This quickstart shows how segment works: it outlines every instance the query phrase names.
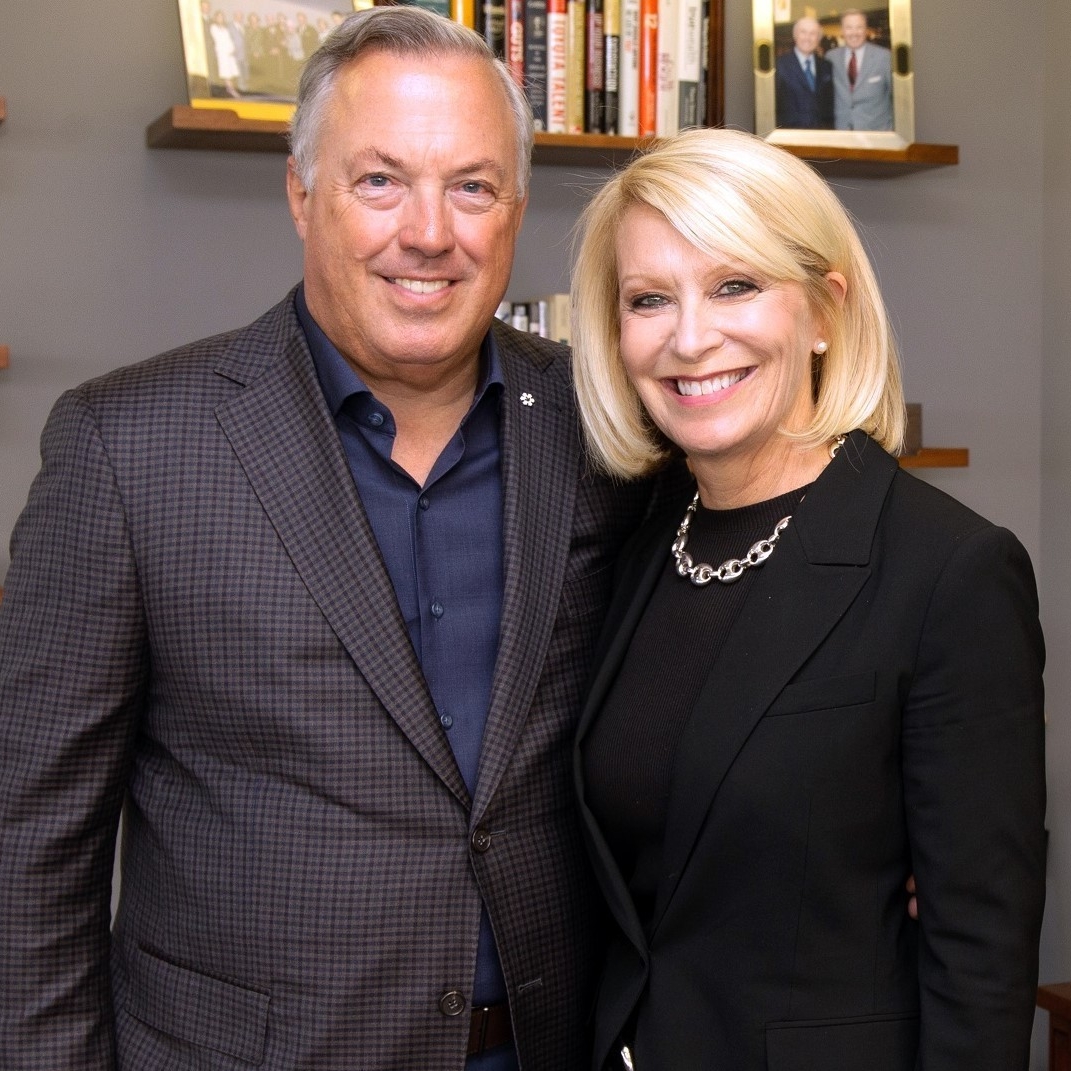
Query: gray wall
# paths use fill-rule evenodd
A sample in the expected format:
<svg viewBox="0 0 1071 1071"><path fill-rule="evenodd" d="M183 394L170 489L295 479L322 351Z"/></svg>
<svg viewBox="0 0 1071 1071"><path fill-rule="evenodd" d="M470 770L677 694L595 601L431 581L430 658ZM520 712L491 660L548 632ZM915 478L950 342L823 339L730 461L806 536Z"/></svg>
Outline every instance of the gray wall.
<svg viewBox="0 0 1071 1071"><path fill-rule="evenodd" d="M1037 564L1050 647L1050 897L1042 956L1043 980L1071 979L1071 738L1066 717L1071 681L1063 656L1071 629L1070 443L1065 415L1071 384L1067 354L1071 340L1071 157L1066 132L1071 86L1065 59L1071 16L1066 0L914 0L917 140L960 145L961 165L894 179L837 180L836 188L862 226L902 341L908 399L923 402L926 444L970 447L970 468L931 472L924 477L1019 533ZM201 335L247 322L279 297L300 275L300 253L283 198L284 157L146 150L143 128L185 93L175 2L62 5L45 24L35 5L2 0L0 91L8 100L8 120L0 129L0 341L12 347L12 368L0 374L0 579L7 570L6 541L37 466L37 439L50 406L62 390L100 372ZM518 298L566 287L567 232L599 172L559 167L538 169L510 295ZM728 123L749 128L752 105L749 0L726 0ZM1049 51L1043 62L1027 63L1010 36L1014 27L1043 27Z"/></svg>

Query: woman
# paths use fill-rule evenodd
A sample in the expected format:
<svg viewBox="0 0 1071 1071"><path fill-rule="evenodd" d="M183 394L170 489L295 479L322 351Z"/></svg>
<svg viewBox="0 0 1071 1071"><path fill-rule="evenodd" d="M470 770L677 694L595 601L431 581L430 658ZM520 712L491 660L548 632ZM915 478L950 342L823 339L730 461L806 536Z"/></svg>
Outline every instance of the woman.
<svg viewBox="0 0 1071 1071"><path fill-rule="evenodd" d="M578 396L591 448L607 472L626 478L647 474L683 454L696 493L636 533L623 561L577 746L576 767L590 856L615 920L596 1011L596 1066L663 1070L1006 1071L1027 1067L1044 888L1043 652L1032 566L1016 538L898 468L904 409L895 347L872 269L840 202L806 164L749 134L695 129L659 144L610 181L582 217L574 276L574 342ZM919 889L919 923L904 912L904 883L913 870Z"/></svg>

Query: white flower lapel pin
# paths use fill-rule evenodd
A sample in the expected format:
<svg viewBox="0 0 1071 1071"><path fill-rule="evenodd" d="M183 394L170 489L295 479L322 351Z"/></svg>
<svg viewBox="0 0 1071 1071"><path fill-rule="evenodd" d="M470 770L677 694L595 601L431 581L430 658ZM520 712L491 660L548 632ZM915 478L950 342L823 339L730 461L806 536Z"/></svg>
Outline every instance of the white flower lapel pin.
<svg viewBox="0 0 1071 1071"><path fill-rule="evenodd" d="M533 395L527 391L520 394L520 400L521 404L527 407L532 407L535 403L535 399Z"/></svg>

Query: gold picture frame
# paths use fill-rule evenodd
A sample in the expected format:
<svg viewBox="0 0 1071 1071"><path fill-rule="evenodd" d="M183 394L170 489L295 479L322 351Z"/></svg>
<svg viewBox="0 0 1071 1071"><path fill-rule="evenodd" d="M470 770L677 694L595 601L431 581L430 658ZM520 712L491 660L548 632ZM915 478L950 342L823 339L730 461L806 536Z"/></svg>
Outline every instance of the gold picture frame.
<svg viewBox="0 0 1071 1071"><path fill-rule="evenodd" d="M366 3L331 0L178 0L179 13L189 100L193 107L227 109L243 118L288 121L294 110L298 82L304 62L338 21Z"/></svg>
<svg viewBox="0 0 1071 1071"><path fill-rule="evenodd" d="M753 56L756 132L772 142L788 145L846 147L865 149L903 149L914 142L915 121L910 0L865 0L854 9L820 0L753 0ZM859 53L863 67L853 87L848 76L856 74L844 30L857 41L860 24L866 32ZM812 47L814 20L821 34L810 65L803 62ZM802 19L811 24L799 26L801 51L797 52L793 34ZM804 75L819 100L814 104L805 92Z"/></svg>

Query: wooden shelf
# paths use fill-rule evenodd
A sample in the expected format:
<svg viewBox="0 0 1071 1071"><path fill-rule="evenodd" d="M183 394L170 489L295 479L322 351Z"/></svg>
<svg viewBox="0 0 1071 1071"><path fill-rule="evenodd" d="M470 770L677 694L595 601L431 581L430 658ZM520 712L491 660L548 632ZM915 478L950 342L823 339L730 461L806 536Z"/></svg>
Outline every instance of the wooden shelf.
<svg viewBox="0 0 1071 1071"><path fill-rule="evenodd" d="M913 454L901 455L898 460L902 468L968 467L969 463L969 452L967 448L925 447Z"/></svg>
<svg viewBox="0 0 1071 1071"><path fill-rule="evenodd" d="M6 98L0 96L0 124L6 119Z"/></svg>
<svg viewBox="0 0 1071 1071"><path fill-rule="evenodd" d="M8 368L10 359L10 348L6 345L0 345L0 370Z"/></svg>
<svg viewBox="0 0 1071 1071"><path fill-rule="evenodd" d="M260 152L287 152L287 123L280 121L243 119L228 109L175 105L150 124L145 133L149 148ZM830 175L887 176L958 163L958 147L915 144L903 150L872 150L799 146L785 147L792 153L811 162L822 173ZM638 149L649 143L650 139L626 138L607 135L573 135L536 133L533 160L536 165L600 166L621 164Z"/></svg>

